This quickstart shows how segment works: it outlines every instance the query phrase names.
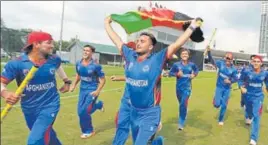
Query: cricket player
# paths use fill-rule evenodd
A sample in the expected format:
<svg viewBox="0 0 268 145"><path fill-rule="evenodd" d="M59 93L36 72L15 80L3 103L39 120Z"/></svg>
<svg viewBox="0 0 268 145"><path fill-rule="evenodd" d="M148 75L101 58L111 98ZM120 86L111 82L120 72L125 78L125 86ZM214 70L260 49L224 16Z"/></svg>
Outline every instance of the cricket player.
<svg viewBox="0 0 268 145"><path fill-rule="evenodd" d="M240 80L244 83L240 84L241 92L245 95L246 101L246 110L250 119L254 119L253 120L251 128L250 143L252 145L256 145L258 140L259 134L260 122L260 118L261 116L264 97L263 87L263 83L265 83L266 89L267 91L268 89L268 72L261 68L262 62L262 57L260 56L256 56L253 58L252 65L253 69L248 69L241 75Z"/></svg>
<svg viewBox="0 0 268 145"><path fill-rule="evenodd" d="M28 36L27 45L22 49L26 52L19 57L15 60L9 61L5 66L1 75L1 96L5 99L6 103L13 105L21 99L21 106L27 125L30 130L30 132L27 143L29 145L61 145L61 143L58 139L56 134L52 127L60 108L60 97L57 89L57 85L55 76L55 72L57 72L59 76L64 82L64 86L59 90L63 93L68 92L70 87L71 81L67 77L61 66L61 58L55 55L51 55L52 50L54 46L52 36L45 32L31 32ZM23 92L24 96L16 96L14 92L7 90L6 86L16 78L17 85L19 86L33 65L37 65L40 67Z"/></svg>
<svg viewBox="0 0 268 145"><path fill-rule="evenodd" d="M181 57L181 61L174 63L169 73L170 76L175 76L177 79L176 86L176 90L177 98L179 102L179 110L178 129L182 131L185 125L185 122L187 114L188 100L191 94L192 87L191 80L197 76L199 71L197 66L193 63L189 61L190 51L186 49L182 49L180 56Z"/></svg>
<svg viewBox="0 0 268 145"><path fill-rule="evenodd" d="M155 37L151 34L145 32L140 34L140 37L137 39L135 51L126 46L118 35L111 26L112 19L109 15L105 20L105 28L108 35L112 41L117 47L124 58L126 62L125 70L126 82L126 87L128 91L130 97L131 107L131 113L130 117L134 138L134 145L147 145L152 136L156 133L161 119L161 109L160 105L161 95L161 74L164 64L167 59L171 58L174 53L183 45L184 45L194 31L199 25L197 21L193 20L191 24L187 29L174 43L156 53L152 53L152 51L157 42ZM152 140L151 144L163 144L163 138L161 137L156 140Z"/></svg>
<svg viewBox="0 0 268 145"><path fill-rule="evenodd" d="M216 63L212 57L210 50L210 49L209 45L207 48L208 52L209 61L217 68L218 72L216 87L213 103L215 108L221 108L220 111L218 121L219 125L222 126L224 125L224 116L227 108L229 97L230 97L231 87L232 84L238 81L238 78L237 71L233 64L232 65L233 57L232 53L226 53L225 56L224 60L217 60Z"/></svg>
<svg viewBox="0 0 268 145"><path fill-rule="evenodd" d="M130 116L131 108L129 95L126 86L124 92L122 99L121 100L120 108L118 112L117 113L115 122L116 124L116 133L114 137L113 144L114 145L124 145L126 141L128 138L130 126ZM123 75L122 77L118 76L111 76L111 80L114 81L125 81L125 77Z"/></svg>
<svg viewBox="0 0 268 145"><path fill-rule="evenodd" d="M113 141L113 145L124 145L127 139L129 134L129 130L131 126L130 118L131 110L131 105L130 100L127 89L126 90L126 86L125 89L123 96L121 100L121 103L119 111L117 112L116 119L116 133ZM115 76L111 76L111 80L114 81L124 81L126 80L125 77ZM158 132L161 130L162 126L161 121L158 127ZM133 133L132 134L133 136Z"/></svg>
<svg viewBox="0 0 268 145"><path fill-rule="evenodd" d="M249 119L249 117L247 113L245 106L246 107L245 103L246 105L246 100L245 93L244 95L241 91L241 99L240 104L243 109L245 112L244 111L245 121L246 125L250 125L252 121L253 120ZM257 55L251 55L250 58L250 62L248 66L243 67L240 73L239 79L238 82L238 86L241 86L244 82L243 83L241 78L240 80L241 75L245 72L248 71L249 68L250 70L253 69L253 58Z"/></svg>
<svg viewBox="0 0 268 145"><path fill-rule="evenodd" d="M97 101L99 95L106 81L104 72L102 70L102 66L96 63L95 62L92 58L93 53L95 52L95 48L93 46L89 45L85 45L83 49L83 57L81 60L76 63L76 79L74 85L69 89L73 92L80 80L81 80L80 86L79 99L77 108L79 117L82 134L80 137L83 139L89 138L95 134L92 123L92 119L91 115L98 109L102 111L104 111L103 102L101 101Z"/></svg>

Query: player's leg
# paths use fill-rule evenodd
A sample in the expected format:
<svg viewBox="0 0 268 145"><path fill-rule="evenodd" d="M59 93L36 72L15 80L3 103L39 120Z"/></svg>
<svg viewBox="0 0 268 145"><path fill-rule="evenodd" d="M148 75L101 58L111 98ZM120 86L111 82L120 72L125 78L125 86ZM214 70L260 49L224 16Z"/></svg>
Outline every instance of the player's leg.
<svg viewBox="0 0 268 145"><path fill-rule="evenodd" d="M180 110L179 125L179 130L182 130L183 129L185 125L185 121L187 116L188 101L190 96L190 90L184 90L181 94Z"/></svg>
<svg viewBox="0 0 268 145"><path fill-rule="evenodd" d="M182 91L178 89L176 91L176 95L179 103L179 107L177 108L179 108L178 115L178 129L181 130L183 129L182 125L180 124L181 122L181 116L183 113L182 114L183 110L183 104L182 99L183 95L182 97Z"/></svg>
<svg viewBox="0 0 268 145"><path fill-rule="evenodd" d="M89 92L87 91L80 91L80 93L78 105L78 111L79 121L82 133L81 138L86 138L91 136L94 135L93 132L92 119L90 114L92 106L90 105L93 101L92 97L89 96Z"/></svg>
<svg viewBox="0 0 268 145"><path fill-rule="evenodd" d="M139 126L138 134L136 139L134 145L147 145L151 137L157 132L159 123L160 123L161 113L161 108L158 106L154 106L156 107L149 108L141 111L141 110L138 111L137 120L139 122L138 126Z"/></svg>
<svg viewBox="0 0 268 145"><path fill-rule="evenodd" d="M215 94L214 95L213 104L215 108L219 108L221 105L221 101L223 93L223 89L222 89L218 87L216 87Z"/></svg>
<svg viewBox="0 0 268 145"><path fill-rule="evenodd" d="M251 128L251 140L254 140L256 143L259 137L260 121L260 119L262 111L263 101L263 97L259 97L261 98L254 98L253 102L252 100L253 105L252 103L253 109L253 120Z"/></svg>
<svg viewBox="0 0 268 145"><path fill-rule="evenodd" d="M224 123L224 118L226 111L229 99L230 93L230 89L227 89L223 91L222 99L221 103L221 107L219 116L219 120L218 120L220 125L222 125L223 121Z"/></svg>
<svg viewBox="0 0 268 145"><path fill-rule="evenodd" d="M58 108L56 107L50 107L52 108L47 108L42 110L38 115L31 129L31 131L28 140L28 145L47 145L51 144L56 145L61 145L61 144L57 137L55 132L52 128L52 126L54 122L58 112Z"/></svg>
<svg viewBox="0 0 268 145"><path fill-rule="evenodd" d="M127 139L128 139L130 126L130 104L129 106L128 102L122 102L120 106L119 112L117 114L116 129L116 133L114 137L113 144L114 145L124 145Z"/></svg>

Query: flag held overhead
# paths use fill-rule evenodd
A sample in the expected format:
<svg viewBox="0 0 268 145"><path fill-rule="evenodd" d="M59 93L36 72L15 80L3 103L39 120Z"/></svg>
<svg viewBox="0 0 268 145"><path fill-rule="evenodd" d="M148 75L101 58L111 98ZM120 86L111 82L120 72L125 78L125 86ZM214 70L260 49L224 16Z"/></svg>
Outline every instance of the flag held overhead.
<svg viewBox="0 0 268 145"><path fill-rule="evenodd" d="M182 13L181 13L166 9L156 9L156 8L149 11L145 10L139 11L133 11L127 12L123 14L112 14L111 16L112 20L116 22L122 26L125 30L127 34L131 34L148 28L158 26L162 26L171 28L176 29L181 31L185 31L190 25L190 21L194 19ZM197 28L190 37L192 41L196 42L200 42L204 41L203 33L201 29ZM201 18L198 18L198 24L201 25L203 21Z"/></svg>

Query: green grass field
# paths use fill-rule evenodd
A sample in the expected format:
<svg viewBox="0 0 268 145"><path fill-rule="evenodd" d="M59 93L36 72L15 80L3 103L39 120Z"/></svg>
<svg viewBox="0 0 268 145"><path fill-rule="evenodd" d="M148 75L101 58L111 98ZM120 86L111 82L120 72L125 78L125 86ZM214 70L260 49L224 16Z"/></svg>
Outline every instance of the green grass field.
<svg viewBox="0 0 268 145"><path fill-rule="evenodd" d="M189 101L189 105L188 116L186 126L184 131L180 132L177 129L178 106L178 102L175 95L175 78L162 78L162 99L161 103L162 109L162 119L163 127L159 134L165 138L165 145L245 145L249 144L249 138L250 128L245 125L242 111L240 107L240 91L232 91L225 119L225 124L223 127L219 127L217 123L217 116L219 111L213 108L212 101L214 93L216 77L215 73L210 73L200 72L199 76L193 81L193 87L191 99ZM108 78L108 76L115 75L123 75L123 68L111 67L106 66L104 70L107 76L107 82L99 98L105 102L105 112L96 111L93 115L93 123L97 134L91 138L84 140L80 139L80 130L77 113L78 89L72 93L61 94L61 108L54 125L57 135L64 145L111 145L114 136L115 130L114 118L120 104L120 100L123 93L124 82L111 82ZM15 107L9 114L1 125L1 145L22 145L26 144L27 138L29 131L27 127L23 116L20 107ZM263 111L260 134L259 145L268 145L268 111ZM74 79L75 74L73 66L66 66L65 70L70 78ZM16 90L15 83L9 84L9 89ZM264 110L266 110L266 105L268 105L267 96L265 100ZM131 137L128 138L127 145L131 144ZM4 102L1 98L1 107L4 107ZM62 84L60 80L58 86Z"/></svg>

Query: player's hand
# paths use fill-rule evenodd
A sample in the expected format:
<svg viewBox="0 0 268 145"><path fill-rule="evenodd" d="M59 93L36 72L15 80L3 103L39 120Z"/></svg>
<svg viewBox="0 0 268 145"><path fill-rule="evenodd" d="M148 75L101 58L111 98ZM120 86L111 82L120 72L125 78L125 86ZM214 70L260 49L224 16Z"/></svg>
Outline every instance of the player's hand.
<svg viewBox="0 0 268 145"><path fill-rule="evenodd" d="M240 88L242 94L246 94L247 93L247 89L243 87Z"/></svg>
<svg viewBox="0 0 268 145"><path fill-rule="evenodd" d="M183 72L181 70L177 73L177 77L182 77L183 76Z"/></svg>
<svg viewBox="0 0 268 145"><path fill-rule="evenodd" d="M225 79L224 82L224 83L228 84L231 84L231 81L229 79Z"/></svg>
<svg viewBox="0 0 268 145"><path fill-rule="evenodd" d="M197 28L201 26L203 21L201 18L197 18L193 20L192 20L190 25L195 28Z"/></svg>
<svg viewBox="0 0 268 145"><path fill-rule="evenodd" d="M206 47L207 51L210 51L211 49L209 45Z"/></svg>
<svg viewBox="0 0 268 145"><path fill-rule="evenodd" d="M193 79L195 76L195 74L191 74L190 77L190 79Z"/></svg>
<svg viewBox="0 0 268 145"><path fill-rule="evenodd" d="M90 95L94 96L95 97L99 96L100 92L96 90L96 91L91 92Z"/></svg>
<svg viewBox="0 0 268 145"><path fill-rule="evenodd" d="M109 78L113 81L116 81L117 77L116 79L116 76L112 76Z"/></svg>
<svg viewBox="0 0 268 145"><path fill-rule="evenodd" d="M60 88L60 92L63 93L69 92L70 88L70 84L65 84Z"/></svg>
<svg viewBox="0 0 268 145"><path fill-rule="evenodd" d="M75 84L74 86L73 84L70 88L70 92L73 92L76 88Z"/></svg>
<svg viewBox="0 0 268 145"><path fill-rule="evenodd" d="M108 24L110 24L112 21L111 16L107 16L105 19L105 23Z"/></svg>
<svg viewBox="0 0 268 145"><path fill-rule="evenodd" d="M21 96L22 95L18 96L13 92L10 92L6 90L5 90L3 91L2 91L1 95L5 100L7 104L14 105L15 104L20 100Z"/></svg>

